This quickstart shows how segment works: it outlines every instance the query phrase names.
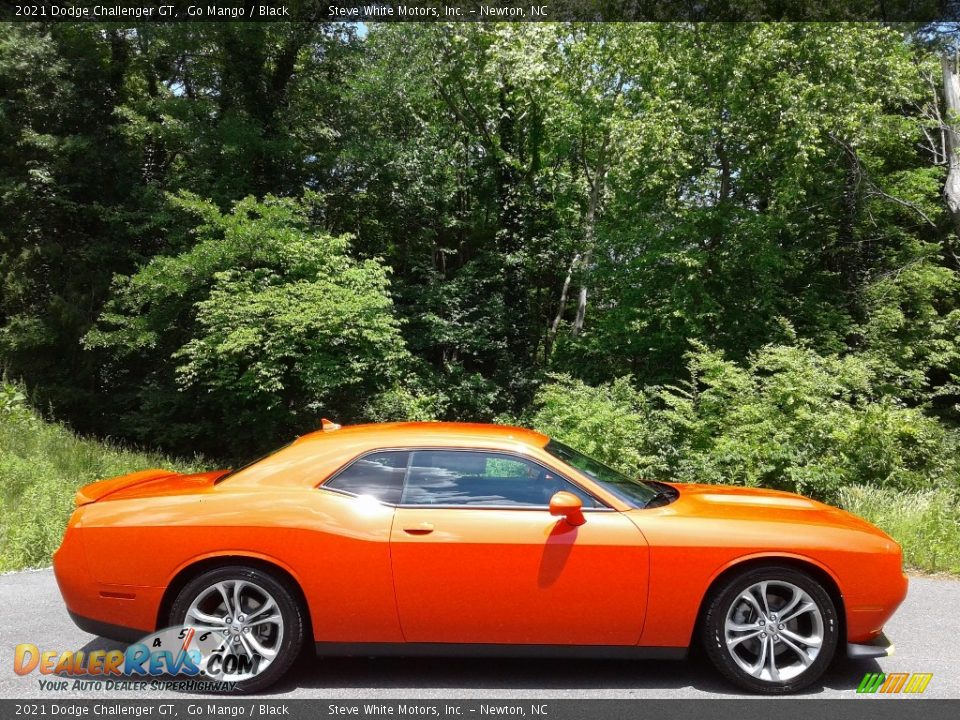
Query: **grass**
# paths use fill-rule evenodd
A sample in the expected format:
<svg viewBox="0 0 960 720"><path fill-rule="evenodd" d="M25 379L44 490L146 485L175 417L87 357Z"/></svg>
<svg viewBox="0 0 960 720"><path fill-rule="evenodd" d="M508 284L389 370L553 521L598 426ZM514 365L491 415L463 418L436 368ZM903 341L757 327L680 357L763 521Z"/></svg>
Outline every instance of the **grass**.
<svg viewBox="0 0 960 720"><path fill-rule="evenodd" d="M113 443L81 438L62 425L45 422L23 404L18 392L9 385L3 383L0 387L0 572L49 565L52 554L59 545L68 518L73 508L73 498L77 488L94 481L139 470L158 467L184 471L202 470L202 460L187 461L177 460L158 453L132 451Z"/></svg>
<svg viewBox="0 0 960 720"><path fill-rule="evenodd" d="M841 507L866 519L881 528L900 543L903 549L905 565L911 568L933 573L942 572L960 574L960 494L956 490L936 489L917 491L895 491L862 486L854 486L841 489Z"/></svg>

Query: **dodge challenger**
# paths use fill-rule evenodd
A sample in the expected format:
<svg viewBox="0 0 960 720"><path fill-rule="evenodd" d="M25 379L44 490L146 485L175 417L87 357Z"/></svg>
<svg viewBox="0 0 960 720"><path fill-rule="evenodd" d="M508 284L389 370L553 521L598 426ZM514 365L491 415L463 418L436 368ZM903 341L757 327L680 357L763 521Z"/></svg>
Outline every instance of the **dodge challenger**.
<svg viewBox="0 0 960 720"><path fill-rule="evenodd" d="M515 427L453 423L395 423L342 427L325 420L322 428L241 469L187 475L151 469L81 487L53 567L68 610L80 629L127 642L164 628L188 627L257 662L235 663L224 678L240 691L255 692L279 680L308 642L320 657L351 655L523 656L680 659L697 643L727 680L755 693L785 694L813 684L840 651L854 658L886 656L893 650L881 629L907 594L900 547L882 531L849 513L795 494L754 488L666 483L630 478L543 434Z"/></svg>

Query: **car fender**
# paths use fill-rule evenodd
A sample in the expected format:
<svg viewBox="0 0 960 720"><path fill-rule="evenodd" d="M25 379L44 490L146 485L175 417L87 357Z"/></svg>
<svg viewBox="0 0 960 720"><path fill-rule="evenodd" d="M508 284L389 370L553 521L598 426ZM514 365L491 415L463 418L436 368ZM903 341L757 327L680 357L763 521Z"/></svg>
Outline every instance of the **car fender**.
<svg viewBox="0 0 960 720"><path fill-rule="evenodd" d="M221 548L214 551L198 554L186 560L179 565L167 580L165 587L169 588L184 571L199 563L218 558L250 558L274 565L285 571L298 585L302 591L303 585L302 580L298 572L282 560L274 556L244 548Z"/></svg>
<svg viewBox="0 0 960 720"><path fill-rule="evenodd" d="M821 561L810 556L788 551L772 550L749 553L729 560L716 569L709 579L705 593L705 597L708 590L720 576L729 570L745 563L760 560L768 560L789 559L812 565L818 568L829 576L838 590L842 587L839 578L832 569Z"/></svg>

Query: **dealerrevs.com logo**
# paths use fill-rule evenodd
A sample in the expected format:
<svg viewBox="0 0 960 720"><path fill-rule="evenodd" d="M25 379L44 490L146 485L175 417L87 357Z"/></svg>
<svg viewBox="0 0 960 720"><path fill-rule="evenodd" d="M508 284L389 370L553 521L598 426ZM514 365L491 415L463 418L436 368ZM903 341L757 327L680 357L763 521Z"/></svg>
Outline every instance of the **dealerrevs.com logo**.
<svg viewBox="0 0 960 720"><path fill-rule="evenodd" d="M14 654L14 670L19 676L36 672L48 678L40 680L41 689L54 691L77 690L166 689L172 688L223 692L232 689L234 683L256 677L270 662L247 647L232 643L222 634L208 629L187 626L169 628L148 636L122 650L42 650L35 644L23 643L16 646Z"/></svg>
<svg viewBox="0 0 960 720"><path fill-rule="evenodd" d="M933 676L933 673L888 673L877 672L866 674L857 689L857 693L867 694L882 693L886 694L903 693L919 694L925 691Z"/></svg>

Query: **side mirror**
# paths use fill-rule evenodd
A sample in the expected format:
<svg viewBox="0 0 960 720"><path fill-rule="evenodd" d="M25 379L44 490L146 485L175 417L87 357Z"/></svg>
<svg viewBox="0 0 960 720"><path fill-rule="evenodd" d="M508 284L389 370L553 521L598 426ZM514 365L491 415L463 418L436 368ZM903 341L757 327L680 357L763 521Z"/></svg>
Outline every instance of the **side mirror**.
<svg viewBox="0 0 960 720"><path fill-rule="evenodd" d="M581 499L572 493L565 491L559 491L552 496L549 505L551 515L559 516L563 516L570 525L575 526L583 525L586 521L582 511L582 503Z"/></svg>

